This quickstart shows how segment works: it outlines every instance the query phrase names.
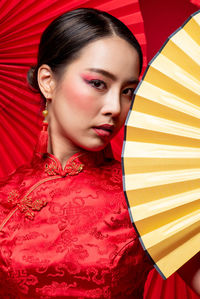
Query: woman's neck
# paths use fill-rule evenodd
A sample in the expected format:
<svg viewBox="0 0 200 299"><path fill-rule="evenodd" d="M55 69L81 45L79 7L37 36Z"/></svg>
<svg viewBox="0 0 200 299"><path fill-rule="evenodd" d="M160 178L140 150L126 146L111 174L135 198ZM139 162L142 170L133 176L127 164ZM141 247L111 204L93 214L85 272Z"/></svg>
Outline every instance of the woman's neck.
<svg viewBox="0 0 200 299"><path fill-rule="evenodd" d="M64 169L66 164L70 157L77 153L81 151L81 149L75 146L65 138L61 138L59 135L55 135L55 133L53 138L49 137L48 147L48 151L49 153L54 155L60 162L62 166L63 170ZM49 136L51 136L50 133Z"/></svg>

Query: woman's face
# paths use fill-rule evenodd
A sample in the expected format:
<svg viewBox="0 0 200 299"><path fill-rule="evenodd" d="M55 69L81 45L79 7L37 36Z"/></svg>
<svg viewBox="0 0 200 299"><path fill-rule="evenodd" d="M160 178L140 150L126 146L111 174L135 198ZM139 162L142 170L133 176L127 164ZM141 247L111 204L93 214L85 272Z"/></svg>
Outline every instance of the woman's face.
<svg viewBox="0 0 200 299"><path fill-rule="evenodd" d="M49 108L49 118L52 140L56 135L56 140L65 147L69 147L75 151L81 148L94 151L103 149L124 124L128 111L130 107L134 89L135 89L138 82L139 72L139 56L136 50L126 41L116 36L113 36L94 41L82 49L78 58L69 64L65 69L59 80L54 79L52 91L50 95L51 101Z"/></svg>

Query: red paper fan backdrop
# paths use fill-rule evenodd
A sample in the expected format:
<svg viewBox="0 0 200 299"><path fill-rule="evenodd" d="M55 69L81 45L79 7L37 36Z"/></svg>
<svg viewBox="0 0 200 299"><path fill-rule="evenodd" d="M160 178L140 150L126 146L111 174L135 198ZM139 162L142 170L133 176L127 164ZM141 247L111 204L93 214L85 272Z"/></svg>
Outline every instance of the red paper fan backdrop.
<svg viewBox="0 0 200 299"><path fill-rule="evenodd" d="M9 174L18 166L31 159L33 151L41 125L40 97L29 90L26 80L26 75L28 68L36 63L36 54L41 33L54 18L69 10L80 7L92 7L107 11L121 20L133 31L142 46L144 54L146 54L145 49L146 44L143 26L143 22L139 6L138 0L113 0L107 1L103 0L99 1L75 0L68 1L64 0L45 0L41 1L37 0L1 0L0 3L0 137L0 150L1 154L0 167L0 177ZM118 136L114 141L114 151L120 158L121 145L123 138Z"/></svg>
<svg viewBox="0 0 200 299"><path fill-rule="evenodd" d="M48 24L57 16L68 10L80 7L92 7L104 10L112 14L121 20L134 32L142 47L144 55L144 65L146 65L146 44L142 18L139 6L138 0L96 0L92 1L82 0L41 0L1 0L0 3L0 151L1 155L0 164L0 178L10 173L18 166L31 159L33 151L41 125L40 108L40 100L39 96L31 92L26 81L26 74L29 67L35 64L38 44L41 33ZM179 291L175 293L174 288L174 275L169 281L165 282L153 270L147 283L145 293L148 299L166 298L175 299L194 299L185 285L179 281L175 289ZM116 155L120 158L123 129L113 142L113 148ZM164 295L160 296L160 290L170 289L170 296L166 297ZM184 287L187 292L187 296L183 296L181 291Z"/></svg>
<svg viewBox="0 0 200 299"><path fill-rule="evenodd" d="M200 7L200 0L191 0L190 2L195 5L199 7Z"/></svg>
<svg viewBox="0 0 200 299"><path fill-rule="evenodd" d="M155 269L151 271L148 277L145 287L144 295L143 299L199 299L200 297L193 292L183 281L178 274L174 274L164 281Z"/></svg>

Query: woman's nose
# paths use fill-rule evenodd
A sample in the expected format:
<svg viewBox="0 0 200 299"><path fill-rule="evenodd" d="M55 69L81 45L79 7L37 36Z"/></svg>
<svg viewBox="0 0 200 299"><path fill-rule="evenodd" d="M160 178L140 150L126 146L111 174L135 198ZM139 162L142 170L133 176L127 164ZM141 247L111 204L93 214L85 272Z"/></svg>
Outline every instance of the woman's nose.
<svg viewBox="0 0 200 299"><path fill-rule="evenodd" d="M106 96L102 110L102 113L105 115L112 115L112 117L115 117L119 115L121 111L121 107L120 94L118 93L111 93Z"/></svg>

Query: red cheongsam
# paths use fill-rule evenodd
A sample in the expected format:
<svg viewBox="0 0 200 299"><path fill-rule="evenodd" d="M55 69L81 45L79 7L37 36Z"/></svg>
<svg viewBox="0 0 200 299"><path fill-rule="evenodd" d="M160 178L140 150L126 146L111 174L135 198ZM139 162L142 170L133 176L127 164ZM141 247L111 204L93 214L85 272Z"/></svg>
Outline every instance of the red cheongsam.
<svg viewBox="0 0 200 299"><path fill-rule="evenodd" d="M151 266L145 255L130 221L126 203L122 189L122 176L120 163L113 160L104 160L99 153L95 154L83 152L74 155L69 159L63 171L60 163L53 155L47 154L40 157L36 156L30 165L21 167L13 174L0 183L0 299L21 299L76 298L80 299L89 298L138 298L142 298L144 283Z"/></svg>

